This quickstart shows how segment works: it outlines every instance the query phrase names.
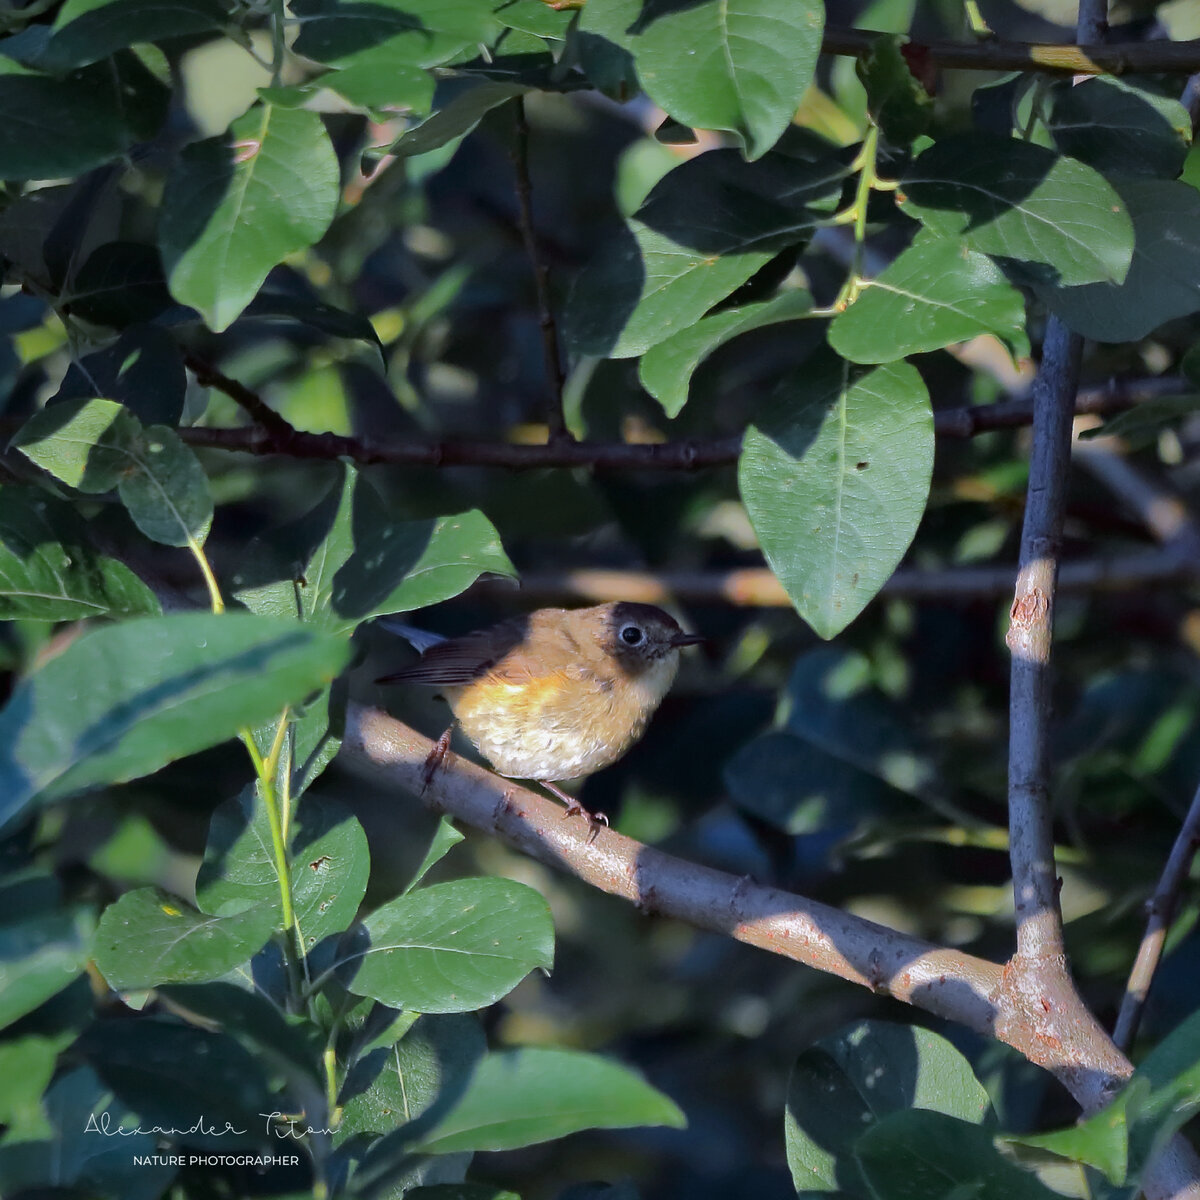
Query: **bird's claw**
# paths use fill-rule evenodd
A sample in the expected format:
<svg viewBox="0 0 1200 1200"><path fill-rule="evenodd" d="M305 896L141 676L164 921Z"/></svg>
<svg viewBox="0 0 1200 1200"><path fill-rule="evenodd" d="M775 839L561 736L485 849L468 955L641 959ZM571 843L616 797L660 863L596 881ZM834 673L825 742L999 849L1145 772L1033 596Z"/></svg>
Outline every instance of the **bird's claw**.
<svg viewBox="0 0 1200 1200"><path fill-rule="evenodd" d="M568 803L563 819L576 815L582 815L587 820L589 827L589 833L587 839L587 844L593 843L601 826L609 828L609 820L606 814L602 812L592 812L586 809L576 800L572 799Z"/></svg>

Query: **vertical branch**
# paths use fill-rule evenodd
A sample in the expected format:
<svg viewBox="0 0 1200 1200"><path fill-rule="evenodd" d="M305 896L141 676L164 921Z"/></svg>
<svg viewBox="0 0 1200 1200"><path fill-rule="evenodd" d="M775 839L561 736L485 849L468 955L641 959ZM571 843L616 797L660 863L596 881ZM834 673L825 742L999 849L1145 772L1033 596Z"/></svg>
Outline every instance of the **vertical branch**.
<svg viewBox="0 0 1200 1200"><path fill-rule="evenodd" d="M1147 906L1148 918L1147 927L1126 987L1113 1037L1118 1048L1127 1054L1136 1035L1150 987L1160 959L1167 932L1174 915L1183 886L1200 843L1200 790L1197 790L1174 845L1155 892Z"/></svg>
<svg viewBox="0 0 1200 1200"><path fill-rule="evenodd" d="M1044 342L1042 363L1034 389L1034 423L1028 494L1021 542L1019 571L1006 641L1012 653L1010 702L1009 788L1010 844L1016 912L1018 957L1035 960L1062 956L1064 952L1049 796L1047 750L1050 703L1050 659L1053 607L1070 454L1073 405L1078 379L1083 340L1052 318Z"/></svg>
<svg viewBox="0 0 1200 1200"><path fill-rule="evenodd" d="M1011 651L1009 778L1010 857L1012 866L1017 934L1017 964L1062 963L1050 973L1065 977L1065 955L1059 888L1054 852L1047 748L1051 700L1050 659L1054 597L1063 524L1066 479L1070 464L1072 419L1082 353L1082 337L1072 333L1055 315L1047 323L1041 367L1034 388L1033 448L1015 594L1006 642ZM1078 0L1077 38L1084 44L1100 44L1107 29L1107 0Z"/></svg>
<svg viewBox="0 0 1200 1200"><path fill-rule="evenodd" d="M512 158L515 170L520 229L533 272L550 402L546 413L550 443L574 440L566 426L563 404L565 377L560 358L556 323L550 303L548 270L540 255L534 231L532 212L532 192L529 168L529 131L523 94L514 97L515 137Z"/></svg>

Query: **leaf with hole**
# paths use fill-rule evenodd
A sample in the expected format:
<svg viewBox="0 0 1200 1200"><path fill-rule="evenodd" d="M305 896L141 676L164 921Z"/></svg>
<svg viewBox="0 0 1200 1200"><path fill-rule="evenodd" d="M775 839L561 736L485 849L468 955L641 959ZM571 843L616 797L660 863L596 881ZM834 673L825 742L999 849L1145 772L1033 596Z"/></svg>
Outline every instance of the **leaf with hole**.
<svg viewBox="0 0 1200 1200"><path fill-rule="evenodd" d="M739 462L739 483L743 501L767 559L801 615L822 638L832 638L853 620L886 582L908 548L923 513L931 477L934 445L932 415L927 391L917 371L907 363L888 364L865 373L829 356L784 380L768 408L747 432Z"/></svg>
<svg viewBox="0 0 1200 1200"><path fill-rule="evenodd" d="M366 836L358 820L337 801L306 795L296 809L289 848L289 868L295 917L307 949L326 937L341 932L353 920L367 888L370 860ZM255 788L247 787L240 796L222 803L214 812L196 886L197 903L204 912L219 915L252 905L275 913L275 927L281 922L281 898L267 808Z"/></svg>

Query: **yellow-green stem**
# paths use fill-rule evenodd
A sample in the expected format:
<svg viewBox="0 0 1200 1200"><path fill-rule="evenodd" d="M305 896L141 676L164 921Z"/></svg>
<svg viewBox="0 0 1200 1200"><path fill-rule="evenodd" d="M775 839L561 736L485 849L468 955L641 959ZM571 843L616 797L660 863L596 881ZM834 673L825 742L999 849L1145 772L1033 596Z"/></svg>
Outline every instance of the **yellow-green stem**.
<svg viewBox="0 0 1200 1200"><path fill-rule="evenodd" d="M850 304L857 296L863 282L862 271L869 201L872 190L877 182L876 169L879 133L878 126L870 124L863 145L853 164L859 173L854 202L848 213L853 214L854 253L850 272L834 304L834 308L840 311Z"/></svg>
<svg viewBox="0 0 1200 1200"><path fill-rule="evenodd" d="M340 1123L341 1113L337 1103L339 1090L336 1070L337 1066L335 1049L331 1039L323 1053L323 1064L325 1073L327 1110L330 1128L336 1129Z"/></svg>
<svg viewBox="0 0 1200 1200"><path fill-rule="evenodd" d="M277 874L280 888L283 927L294 939L297 954L303 959L304 948L293 905L285 836L274 781L274 771L277 764L281 735L278 729L270 755L265 761L257 747L251 729L243 728L238 733L249 755L261 788L270 826ZM201 544L189 536L187 545L198 565L209 593L212 611L217 614L225 612L225 605L217 580ZM280 719L280 731L286 727L286 708Z"/></svg>
<svg viewBox="0 0 1200 1200"><path fill-rule="evenodd" d="M187 545L197 562L210 597L211 608L214 613L219 614L225 611L225 604L213 571L201 544L189 535Z"/></svg>

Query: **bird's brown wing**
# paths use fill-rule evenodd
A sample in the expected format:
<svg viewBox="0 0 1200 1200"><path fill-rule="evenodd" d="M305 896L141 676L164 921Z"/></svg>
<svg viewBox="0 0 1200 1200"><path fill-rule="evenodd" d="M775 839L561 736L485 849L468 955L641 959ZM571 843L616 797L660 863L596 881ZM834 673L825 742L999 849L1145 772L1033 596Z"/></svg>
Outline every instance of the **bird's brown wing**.
<svg viewBox="0 0 1200 1200"><path fill-rule="evenodd" d="M528 627L527 618L517 618L492 627L442 642L429 648L416 663L409 667L380 678L379 683L408 682L438 687L464 685L490 672L495 672L506 654L525 639Z"/></svg>

